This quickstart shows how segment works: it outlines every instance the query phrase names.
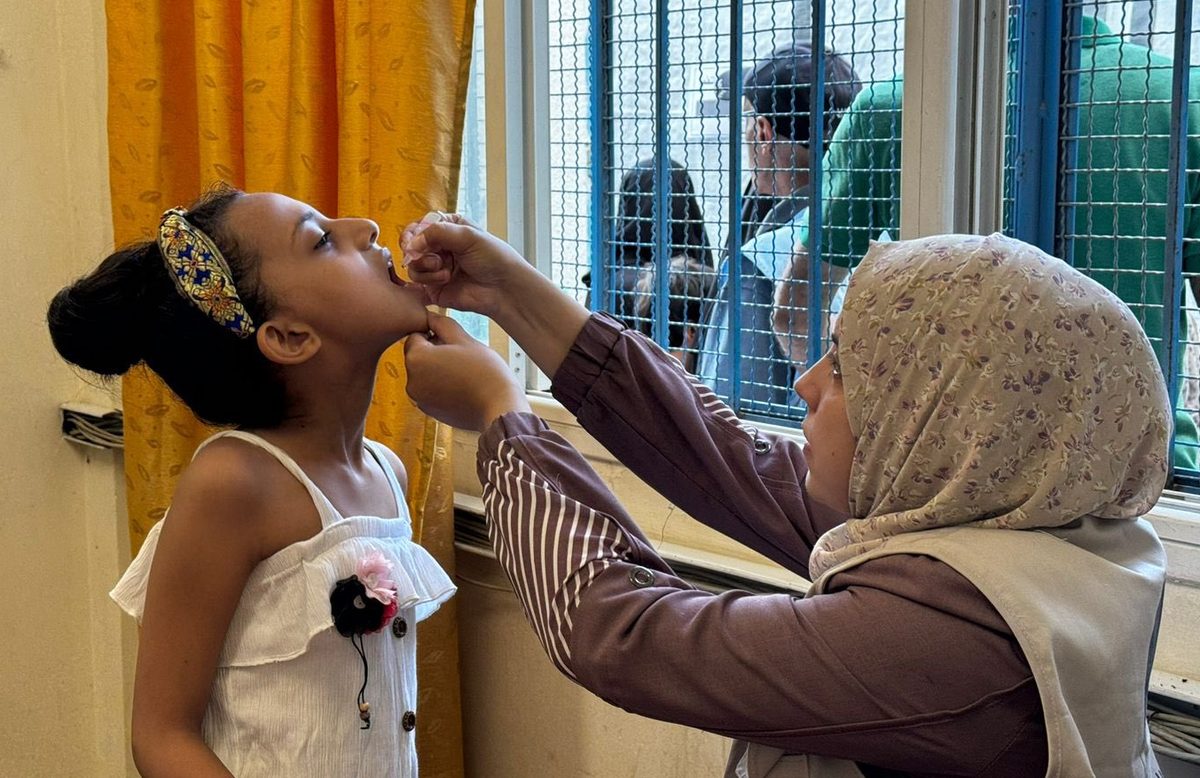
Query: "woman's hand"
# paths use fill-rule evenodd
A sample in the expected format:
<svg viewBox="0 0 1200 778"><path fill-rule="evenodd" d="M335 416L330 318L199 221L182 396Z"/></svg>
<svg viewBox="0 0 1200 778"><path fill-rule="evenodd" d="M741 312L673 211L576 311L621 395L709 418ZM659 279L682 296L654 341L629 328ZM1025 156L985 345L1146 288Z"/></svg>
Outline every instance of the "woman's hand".
<svg viewBox="0 0 1200 778"><path fill-rule="evenodd" d="M410 335L405 345L408 395L424 413L454 427L482 432L498 417L512 411L530 411L524 390L511 369L496 352L473 338L451 318L430 312L429 321L433 338L420 334Z"/></svg>
<svg viewBox="0 0 1200 778"><path fill-rule="evenodd" d="M401 242L410 278L424 287L427 301L436 305L481 313L490 317L511 337L518 342L544 373L553 378L589 316L588 310L566 294L503 241L476 227L458 214L430 217L405 229Z"/></svg>
<svg viewBox="0 0 1200 778"><path fill-rule="evenodd" d="M409 225L402 234L400 243L411 280L424 286L427 301L434 305L481 313L494 318L514 287L536 271L508 244L474 225L460 214L447 214L439 216L439 212L427 216L420 222Z"/></svg>

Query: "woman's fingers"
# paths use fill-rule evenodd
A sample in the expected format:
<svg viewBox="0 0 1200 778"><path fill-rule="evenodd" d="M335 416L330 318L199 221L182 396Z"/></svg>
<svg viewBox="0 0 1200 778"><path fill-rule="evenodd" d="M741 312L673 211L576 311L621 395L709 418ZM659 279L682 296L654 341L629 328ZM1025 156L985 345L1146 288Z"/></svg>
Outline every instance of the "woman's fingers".
<svg viewBox="0 0 1200 778"><path fill-rule="evenodd" d="M449 282L452 276L451 270L442 266L437 266L431 270L425 270L411 265L408 269L409 276L412 281L427 286L436 286L443 285Z"/></svg>
<svg viewBox="0 0 1200 778"><path fill-rule="evenodd" d="M406 361L411 360L414 356L418 356L426 350L433 347L429 337L426 333L412 333L406 340L404 346L404 352Z"/></svg>
<svg viewBox="0 0 1200 778"><path fill-rule="evenodd" d="M456 212L448 214L448 220L454 223L477 229L480 227L461 213Z"/></svg>
<svg viewBox="0 0 1200 778"><path fill-rule="evenodd" d="M428 315L429 325L429 333L415 333L409 336L405 345L405 357L411 359L414 355L419 357L429 349L447 345L472 344L474 339L453 318L430 311Z"/></svg>
<svg viewBox="0 0 1200 778"><path fill-rule="evenodd" d="M406 244L403 240L401 246L408 260L410 256L414 258L429 254L443 253L451 255L461 253L472 247L477 239L477 229L467 224L445 221L430 224L422 230L411 235Z"/></svg>
<svg viewBox="0 0 1200 778"><path fill-rule="evenodd" d="M448 316L430 312L428 316L430 330L438 341L445 343L458 343L469 342L473 340L457 321Z"/></svg>

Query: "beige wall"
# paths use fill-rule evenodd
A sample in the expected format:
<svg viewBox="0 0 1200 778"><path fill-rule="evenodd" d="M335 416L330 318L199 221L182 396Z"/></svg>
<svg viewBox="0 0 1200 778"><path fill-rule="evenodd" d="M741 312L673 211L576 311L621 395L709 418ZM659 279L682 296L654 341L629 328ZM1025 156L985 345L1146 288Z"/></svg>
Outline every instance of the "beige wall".
<svg viewBox="0 0 1200 778"><path fill-rule="evenodd" d="M101 452L89 455L59 439L57 404L71 399L105 399L105 394L88 387L52 353L44 322L46 304L56 289L97 261L112 242L104 125L106 88L103 3L98 0L0 0L0 223L3 281L0 291L0 347L4 368L0 373L0 423L5 445L0 448L0 672L0 776L108 776L125 774L125 666L122 659L131 632L103 597L121 564L124 545L114 455Z"/></svg>
<svg viewBox="0 0 1200 778"><path fill-rule="evenodd" d="M600 700L557 673L541 649L503 573L494 560L461 550L457 557L458 610L460 618L460 662L463 686L463 709L467 778L571 778L575 776L653 776L657 778L699 778L722 775L730 742L718 736L633 715Z"/></svg>

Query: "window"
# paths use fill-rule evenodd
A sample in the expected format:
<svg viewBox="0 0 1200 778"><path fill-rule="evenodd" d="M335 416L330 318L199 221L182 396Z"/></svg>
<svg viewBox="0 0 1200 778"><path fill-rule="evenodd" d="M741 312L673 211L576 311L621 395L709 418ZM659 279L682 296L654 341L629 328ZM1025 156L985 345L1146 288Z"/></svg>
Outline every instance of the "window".
<svg viewBox="0 0 1200 778"><path fill-rule="evenodd" d="M1011 3L1010 16L1016 23L1012 52L1009 132L1015 136L1008 149L1006 230L1059 256L1119 295L1141 322L1159 356L1176 407L1173 485L1193 491L1200 485L1200 316L1195 293L1200 286L1200 156L1200 84L1190 78L1200 56L1192 41L1191 9L1170 0L1067 0L1060 14L1048 14L1030 0ZM1059 107L1055 115L1038 116L1039 98ZM1051 71L1038 74L1038 62L1049 62Z"/></svg>
<svg viewBox="0 0 1200 778"><path fill-rule="evenodd" d="M558 283L583 301L589 292L581 277L602 259L611 264L621 176L637 160L662 148L689 170L716 263L722 261L747 174L743 136L747 115L721 96L721 78L735 58L748 65L783 43L823 25L826 46L847 55L865 89L875 88L856 107L865 126L837 125L843 139L864 128L872 140L844 146L872 164L823 164L815 204L833 200L824 182L844 170L873 173L847 177L846 207L871 206L867 226L856 216L850 238L867 239L875 228L903 237L899 216L900 136L925 149L930 135L917 115L900 116L893 77L923 58L920 11L943 4L825 0L814 20L811 2L742 1L736 15L728 0L664 0L662 11L650 0L506 0L488 4L490 32L505 42L488 53L501 75L489 69L491 91L488 119L490 145L489 181L505 182L489 187L492 223L519 235L515 243ZM981 14L979 29L991 75L968 104L1004 106L971 112L975 129L989 121L998 147L986 151L993 168L964 184L985 223L1073 260L1084 272L1104 272L1094 243L1113 240L1113 229L1098 218L1117 199L1096 185L1089 164L1102 171L1100 145L1084 145L1080 118L1107 100L1083 72L1105 72L1083 54L1086 15L1102 21L1116 38L1170 58L1172 94L1191 94L1134 109L1123 90L1117 103L1145 118L1120 132L1143 144L1121 171L1156 170L1150 150L1168 134L1168 170L1187 171L1183 192L1200 193L1200 109L1195 108L1200 82L1180 91L1181 81L1200 61L1191 35L1193 21L1172 0L1044 3L1037 0L981 0L976 4L944 4L951 8L988 8L998 16ZM674 510L580 430L572 416L547 397L533 397L533 406L554 428L576 444L668 559L702 563L780 585L796 586L772 563ZM1195 497L1165 495L1148 515L1166 548L1169 580L1152 689L1178 695L1178 678L1195 677L1196 592L1200 579L1200 515ZM1184 296L1196 274L1185 257L1199 245L1186 228L1200 216L1194 203L1168 185L1160 196L1137 189L1137 209L1176 214L1177 239L1134 232L1138 263L1128 274L1162 290L1170 274L1160 268L1179 268L1178 304L1163 292L1134 309L1165 324L1157 343L1197 347L1196 306ZM754 375L743 372L727 395L742 414L794 426L803 409L758 403L742 393ZM653 206L648 241L657 263L676 242L659 223L673 212ZM1184 352L1177 373L1178 408L1193 415L1198 404L1185 386L1200 373ZM669 343L669 322L654 304L642 318L660 342ZM1147 82L1158 59L1126 60L1137 84ZM468 468L456 470L455 489L478 498L478 483ZM929 56L949 66L956 48L934 35ZM1197 472L1176 466L1172 486L1195 491ZM1170 105L1175 109L1168 130L1154 130L1145 122ZM594 50L632 61L593 59L592 29L607 31ZM460 431L454 443L468 461L476 441ZM610 284L592 305L613 312L615 298ZM670 182L670 167L655 164L651 179ZM822 318L834 300L823 287L817 309ZM661 101L655 91L658 71L670 75ZM823 233L816 254L831 253L833 244ZM1170 239L1179 247L1155 269L1154 252L1165 259ZM1171 143L1186 163L1172 167ZM824 207L816 224L823 229L831 214ZM912 44L905 49L906 4ZM654 296L670 299L654 278ZM666 39L655 34L662 14ZM1062 11L1049 19L1047 5Z"/></svg>
<svg viewBox="0 0 1200 778"><path fill-rule="evenodd" d="M483 49L484 35L484 2L477 2L475 10L472 56L464 118L462 152L458 185L457 210L477 225L487 225L487 191L485 97L483 73L484 63ZM488 326L490 321L481 315L451 310L450 314L475 338L486 343L489 339Z"/></svg>
<svg viewBox="0 0 1200 778"><path fill-rule="evenodd" d="M1155 209L1182 234L1134 232L1137 267L1108 271L1162 289L1177 267L1179 296L1148 297L1134 309L1165 324L1156 343L1196 347L1195 305L1184 296L1196 274L1186 258L1198 245L1186 228L1200 216L1193 201L1172 192L1200 193L1197 83L1178 88L1199 62L1191 21L1172 0L1044 3L1036 0L982 0L978 3L909 4L912 43L905 54L905 0L824 0L815 19L808 1L743 0L733 8L727 0L669 0L584 0L506 0L488 4L490 28L506 45L491 47L489 67L502 57L503 79L489 69L493 103L487 116L491 151L489 179L506 183L490 187L493 223L520 234L514 243L554 280L582 300L589 295L581 277L603 259L612 270L621 177L637 161L662 149L689 171L715 261L721 263L748 176L743 137L749 112L721 96L721 78L735 60L750 64L794 37L810 40L813 26L821 27L827 46L848 57L867 94L856 107L864 126L837 125L843 139L865 129L869 139L842 148L850 163L831 164L834 154L823 157L812 203L836 202L824 182L847 170L846 209L869 207L866 227L857 215L845 239L866 240L876 228L903 237L899 216L900 135L920 149L929 137L916 115L899 115L896 77L908 58L923 59L918 11L934 7L992 9L1006 23L998 30L980 25L989 64L1006 52L1004 70L992 66L986 101L1004 108L971 113L972 124L992 123L994 170L969 178L965 187L994 226L1074 261L1084 272L1103 273L1096 242L1113 242L1114 230L1099 217L1116 199L1090 176L1103 168L1099 144L1086 145L1080 119L1107 101L1084 75L1106 72L1082 52L1089 38L1084 16L1102 20L1115 37L1170 58L1172 93L1193 95L1134 108L1123 90L1115 102L1143 118L1118 133L1143 145L1119 171L1186 170L1188 180L1137 195L1148 226ZM771 562L672 509L585 434L568 412L548 398L534 396L533 405L546 420L581 450L667 559L703 564L779 585L800 587ZM1148 515L1165 544L1169 576L1152 689L1174 697L1194 673L1200 534L1196 499L1167 494ZM802 409L756 401L742 392L755 378L744 368L727 395L742 414L794 426ZM626 242L648 244L657 263L678 243L662 223L672 221L667 187L657 187L650 213L651 237ZM670 343L670 310L655 304L638 316L660 342ZM479 486L469 468L456 468L455 487L478 506ZM1138 84L1162 68L1145 55L1126 61ZM928 56L949 66L955 47L934 36ZM593 306L614 312L616 298L611 284L593 299ZM1176 466L1173 486L1192 489L1198 473ZM1198 403L1178 380L1179 408L1193 415ZM1169 129L1153 130L1147 120L1174 105ZM1195 380L1200 371L1183 354L1176 378ZM1150 150L1166 136L1168 164L1156 167ZM475 436L458 432L454 444L469 461ZM817 308L821 323L834 298L822 287ZM651 180L670 182L671 167L654 163ZM817 257L836 253L828 234L821 234ZM819 230L832 223L829 209L820 207ZM1178 248L1155 269L1152 256L1167 257L1171 239ZM652 296L670 299L655 276ZM667 89L657 93L658 72L667 73ZM1187 162L1173 167L1171 153ZM1047 5L1062 12L1047 18Z"/></svg>
<svg viewBox="0 0 1200 778"><path fill-rule="evenodd" d="M618 316L675 351L684 363L709 381L744 416L794 423L801 412L790 389L796 371L771 332L772 289L791 267L805 207L820 196L821 182L810 181L810 164L831 141L834 129L861 88L898 98L891 84L902 63L903 0L830 1L815 19L812 4L786 0L684 2L680 0L573 0L550 6L550 229L552 278L595 308ZM839 186L830 210L845 215L858 211L876 186L893 202L875 225L833 233L827 249L808 261L825 269L822 284L802 300L796 329L825 329L847 267L885 229L896 235L899 161L897 143L849 142L830 177ZM895 142L900 132L898 107L867 106L864 124ZM813 71L825 67L823 122L808 122ZM793 347L810 363L825 348L819 337L810 346L799 331ZM811 55L814 25L830 56ZM882 165L861 169L873 154L883 154Z"/></svg>

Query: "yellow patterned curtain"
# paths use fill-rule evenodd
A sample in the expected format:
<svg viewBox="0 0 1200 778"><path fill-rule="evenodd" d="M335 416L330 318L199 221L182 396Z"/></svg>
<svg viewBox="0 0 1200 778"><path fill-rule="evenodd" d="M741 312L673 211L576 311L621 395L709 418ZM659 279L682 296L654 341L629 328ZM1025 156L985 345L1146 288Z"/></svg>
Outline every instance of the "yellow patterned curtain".
<svg viewBox="0 0 1200 778"><path fill-rule="evenodd" d="M381 242L395 247L402 227L428 210L454 207L475 0L107 0L110 174L117 245L150 236L164 208L188 203L213 182L225 181L250 191L282 191L330 214L368 216L381 224ZM409 471L409 500L416 536L449 571L453 570L452 491L448 431L413 409L402 390L404 363L395 349L383 358L367 432L399 453ZM210 433L147 371L130 374L123 385L126 432L126 475L131 536L135 552L150 527L164 515L177 477L200 441ZM418 749L425 776L462 776L456 612L452 600L421 629Z"/></svg>

